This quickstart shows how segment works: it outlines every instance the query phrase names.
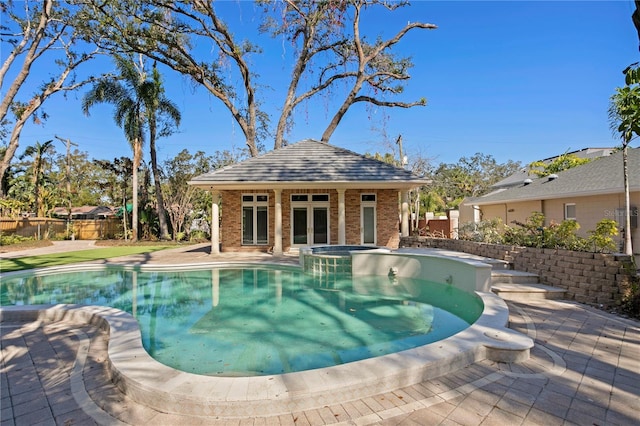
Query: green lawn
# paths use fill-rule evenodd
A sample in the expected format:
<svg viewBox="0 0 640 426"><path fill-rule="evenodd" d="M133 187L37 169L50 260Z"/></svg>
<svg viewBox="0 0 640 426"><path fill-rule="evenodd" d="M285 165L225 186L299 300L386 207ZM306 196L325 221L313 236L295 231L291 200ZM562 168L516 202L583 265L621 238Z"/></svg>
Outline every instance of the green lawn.
<svg viewBox="0 0 640 426"><path fill-rule="evenodd" d="M176 246L174 245L155 245L153 246L118 246L96 249L84 250L44 255L32 256L26 256L18 258L0 260L0 272L8 272L38 268L90 261L101 260L117 257L138 254L148 253Z"/></svg>

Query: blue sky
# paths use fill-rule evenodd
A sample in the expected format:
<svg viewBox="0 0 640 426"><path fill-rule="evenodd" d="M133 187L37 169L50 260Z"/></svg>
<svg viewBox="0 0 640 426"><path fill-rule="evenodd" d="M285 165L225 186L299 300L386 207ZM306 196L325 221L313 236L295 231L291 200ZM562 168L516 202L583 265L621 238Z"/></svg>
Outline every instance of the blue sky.
<svg viewBox="0 0 640 426"><path fill-rule="evenodd" d="M355 106L348 112L329 143L360 152L388 152L398 135L402 135L406 155L430 158L434 164L456 162L459 158L480 152L491 155L500 162L511 160L525 163L582 148L620 145L610 129L607 114L609 98L624 81L621 70L639 59L637 35L630 19L635 4L630 0L618 1L497 1L417 1L392 13L377 12L363 17L363 30L370 37L389 37L411 20L437 24L438 30L412 32L396 47L398 52L412 57L414 65L402 99L408 101L426 97L429 106L410 109L389 109ZM208 152L244 147L243 134L221 103L183 77L164 71L167 95L182 110L183 122L178 133L158 141L159 160L169 159L184 148ZM80 111L81 92L74 95L53 97L44 105L49 118L43 125L30 124L24 129L18 154L27 146L59 136L70 139L93 158L106 159L130 155L131 151L120 129L113 123L111 106L100 106L93 109L89 118ZM265 54L254 58L260 84L272 86L259 94L266 110L276 111L281 104L291 63L284 61L289 48L281 41L262 36L258 41L265 46ZM334 97L318 97L297 112L295 129L287 136L290 141L320 137L333 113ZM236 24L235 32L255 39L257 20L252 2L220 2L216 8ZM265 146L271 150L273 141L267 139ZM40 67L34 74L47 72ZM33 88L40 82L32 79Z"/></svg>

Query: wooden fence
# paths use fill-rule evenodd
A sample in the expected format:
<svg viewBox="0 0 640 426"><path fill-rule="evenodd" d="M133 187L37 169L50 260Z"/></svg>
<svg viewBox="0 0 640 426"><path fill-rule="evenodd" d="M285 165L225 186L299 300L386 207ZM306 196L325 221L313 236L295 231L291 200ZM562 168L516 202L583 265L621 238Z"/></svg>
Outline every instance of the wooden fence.
<svg viewBox="0 0 640 426"><path fill-rule="evenodd" d="M7 235L19 235L25 237L32 237L38 239L61 239L70 237L67 231L68 226L67 221L63 219L43 218L32 218L18 219L0 218L0 233ZM110 219L90 220L72 220L70 226L70 230L75 239L89 240L114 238L118 234L122 234L122 223L120 219L116 218L108 218Z"/></svg>

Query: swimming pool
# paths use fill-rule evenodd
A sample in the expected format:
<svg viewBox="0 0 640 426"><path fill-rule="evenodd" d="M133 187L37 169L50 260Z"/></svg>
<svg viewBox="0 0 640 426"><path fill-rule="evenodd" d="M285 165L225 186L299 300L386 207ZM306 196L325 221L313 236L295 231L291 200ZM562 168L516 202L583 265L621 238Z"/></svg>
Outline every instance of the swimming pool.
<svg viewBox="0 0 640 426"><path fill-rule="evenodd" d="M0 305L82 304L113 307L132 314L139 324L144 348L154 358L165 365L182 371L209 376L254 376L289 373L333 366L414 348L447 338L469 327L482 313L483 305L479 297L451 286L417 279L403 278L391 280L387 276L342 277L328 282L303 273L297 268L247 266L171 271L141 271L119 268L29 276L18 276L2 280L0 287Z"/></svg>
<svg viewBox="0 0 640 426"><path fill-rule="evenodd" d="M89 325L101 329L108 337L106 360L111 381L132 400L163 412L204 416L241 417L251 413L274 415L316 408L392 391L452 372L481 360L500 362L516 362L528 359L533 340L508 328L509 311L505 302L490 291L490 265L471 259L440 253L362 251L352 253L352 274L357 278L378 275L388 280L394 278L425 278L479 296L483 306L482 314L475 322L457 334L439 341L400 351L328 367L273 375L211 376L186 372L169 367L152 358L143 346L140 324L134 316L119 309L92 305L64 304L62 288L50 304L0 306L0 322L23 321L64 321L68 324ZM258 263L243 261L239 255L234 261L209 259L189 264L147 264L146 260L121 262L125 272L152 273L227 268L254 268ZM1 283L15 278L38 277L65 272L87 272L108 269L104 263L94 263L46 268L28 273L14 273L0 274ZM211 275L211 306L224 301L219 282ZM23 303L37 303L30 296L41 281L33 280L22 297ZM333 281L316 275L314 286L331 290ZM262 264L289 270L302 270L274 259ZM144 299L136 280L131 291L131 301ZM366 287L356 286L359 293L366 294ZM2 293L0 299L7 301L8 293ZM277 294L282 287L276 285L272 290ZM129 302L132 308L138 309L140 305ZM103 298L108 292L96 292Z"/></svg>

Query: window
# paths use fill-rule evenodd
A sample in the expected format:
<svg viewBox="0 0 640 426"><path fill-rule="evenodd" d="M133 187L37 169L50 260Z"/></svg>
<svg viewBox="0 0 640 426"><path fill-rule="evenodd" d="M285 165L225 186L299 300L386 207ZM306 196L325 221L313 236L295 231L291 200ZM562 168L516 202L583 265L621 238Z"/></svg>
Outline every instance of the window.
<svg viewBox="0 0 640 426"><path fill-rule="evenodd" d="M376 245L376 194L361 194L361 244L366 245Z"/></svg>
<svg viewBox="0 0 640 426"><path fill-rule="evenodd" d="M568 203L564 205L564 211L565 209L564 215L564 219L567 220L576 220L576 207L575 203Z"/></svg>
<svg viewBox="0 0 640 426"><path fill-rule="evenodd" d="M268 195L242 195L242 245L264 245L268 244Z"/></svg>

